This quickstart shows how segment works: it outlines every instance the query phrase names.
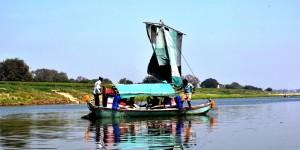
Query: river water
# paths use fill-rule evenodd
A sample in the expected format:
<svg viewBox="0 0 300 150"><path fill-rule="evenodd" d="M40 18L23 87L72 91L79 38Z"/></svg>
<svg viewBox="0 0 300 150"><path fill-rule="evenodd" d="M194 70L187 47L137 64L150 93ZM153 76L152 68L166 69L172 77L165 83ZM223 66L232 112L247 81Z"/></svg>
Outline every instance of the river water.
<svg viewBox="0 0 300 150"><path fill-rule="evenodd" d="M240 99L229 99L215 100L216 108L210 111L207 116L171 117L139 118L127 118L111 119L113 118L91 121L82 119L80 117L89 113L86 105L62 105L40 106L0 107L1 118L0 121L1 126L0 131L0 149L73 149L77 150L108 149L200 149L204 150L209 149L214 150L218 149L243 150L253 149L276 150L287 150L300 149L300 97L291 97L287 98L262 98ZM206 101L200 100L194 100L192 104L204 103Z"/></svg>

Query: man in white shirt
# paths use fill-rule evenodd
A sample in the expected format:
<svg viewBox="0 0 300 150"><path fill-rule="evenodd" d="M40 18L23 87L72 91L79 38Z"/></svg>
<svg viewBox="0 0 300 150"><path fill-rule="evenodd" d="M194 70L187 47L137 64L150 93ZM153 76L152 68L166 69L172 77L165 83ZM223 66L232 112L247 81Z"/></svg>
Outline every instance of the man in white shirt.
<svg viewBox="0 0 300 150"><path fill-rule="evenodd" d="M100 106L99 100L99 96L101 93L101 85L103 78L101 77L99 77L99 80L95 82L94 88L93 89L93 93L95 101L95 106Z"/></svg>

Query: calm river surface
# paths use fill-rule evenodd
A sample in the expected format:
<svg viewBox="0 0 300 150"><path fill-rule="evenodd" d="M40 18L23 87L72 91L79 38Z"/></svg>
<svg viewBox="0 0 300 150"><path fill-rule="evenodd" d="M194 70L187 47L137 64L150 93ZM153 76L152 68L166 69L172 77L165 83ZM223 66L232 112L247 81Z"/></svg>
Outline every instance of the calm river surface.
<svg viewBox="0 0 300 150"><path fill-rule="evenodd" d="M263 98L215 100L216 108L209 112L207 116L173 117L139 118L104 119L91 122L80 117L89 113L86 105L64 105L40 106L0 107L1 118L0 119L0 149L73 149L77 150L108 149L200 149L204 150L208 149L215 150L221 149L238 150L246 150L250 149L257 150L300 150L300 97L290 97L288 98ZM204 101L199 100L191 102L194 104L203 103Z"/></svg>

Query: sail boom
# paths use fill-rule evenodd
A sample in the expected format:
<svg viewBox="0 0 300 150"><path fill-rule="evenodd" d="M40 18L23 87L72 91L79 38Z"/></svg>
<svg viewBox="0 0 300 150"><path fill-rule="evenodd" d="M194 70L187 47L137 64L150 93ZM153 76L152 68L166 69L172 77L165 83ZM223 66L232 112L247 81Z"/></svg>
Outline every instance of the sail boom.
<svg viewBox="0 0 300 150"><path fill-rule="evenodd" d="M157 25L166 27L172 29L181 34L186 35L186 34L182 32L171 27L161 23L147 22L143 22L143 23L151 25Z"/></svg>

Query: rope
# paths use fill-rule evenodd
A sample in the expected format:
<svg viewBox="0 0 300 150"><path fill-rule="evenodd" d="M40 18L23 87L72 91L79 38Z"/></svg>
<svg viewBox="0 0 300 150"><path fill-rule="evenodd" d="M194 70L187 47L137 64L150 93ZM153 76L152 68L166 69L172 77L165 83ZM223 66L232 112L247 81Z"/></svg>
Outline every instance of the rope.
<svg viewBox="0 0 300 150"><path fill-rule="evenodd" d="M194 73L186 60L181 51L181 55L188 66L194 77L196 77ZM203 91L204 95L205 93L206 99L211 100L207 97L209 96Z"/></svg>
<svg viewBox="0 0 300 150"><path fill-rule="evenodd" d="M186 60L181 51L181 55L184 59L189 68L193 75L194 76L196 77L194 73Z"/></svg>

